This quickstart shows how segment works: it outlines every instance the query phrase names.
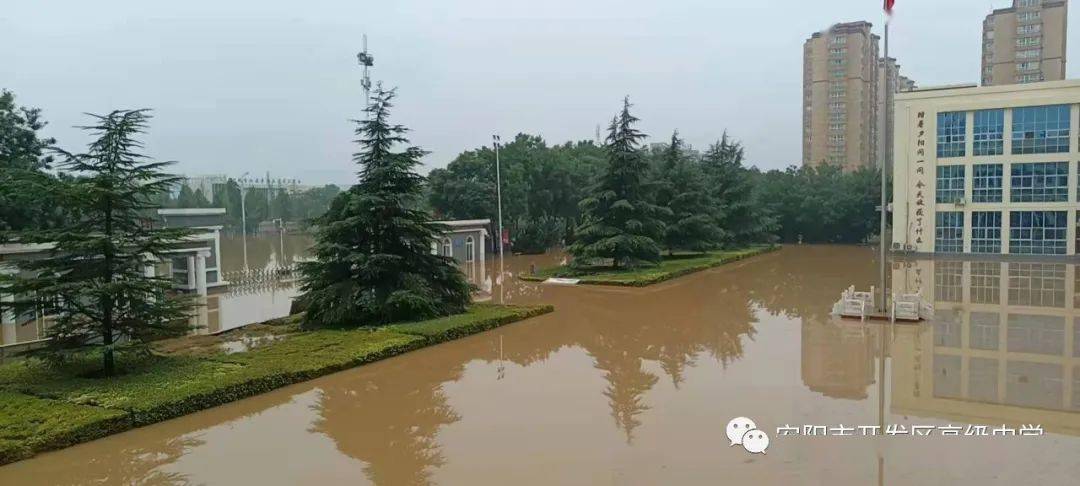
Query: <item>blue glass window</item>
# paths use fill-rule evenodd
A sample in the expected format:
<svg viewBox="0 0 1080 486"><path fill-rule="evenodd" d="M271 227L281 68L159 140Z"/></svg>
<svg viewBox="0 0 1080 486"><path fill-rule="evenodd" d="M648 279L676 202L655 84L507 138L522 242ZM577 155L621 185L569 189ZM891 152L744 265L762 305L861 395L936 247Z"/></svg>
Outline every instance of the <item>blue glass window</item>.
<svg viewBox="0 0 1080 486"><path fill-rule="evenodd" d="M1068 162L1052 162L1048 163L1013 163L1011 167L1011 202L1063 202L1068 200Z"/></svg>
<svg viewBox="0 0 1080 486"><path fill-rule="evenodd" d="M974 112L973 141L973 154L977 156L998 155L1003 154L1004 109L994 109L992 110L979 110Z"/></svg>
<svg viewBox="0 0 1080 486"><path fill-rule="evenodd" d="M1003 167L1002 164L977 164L973 166L973 183L972 202L1002 202Z"/></svg>
<svg viewBox="0 0 1080 486"><path fill-rule="evenodd" d="M1065 254L1066 250L1067 216L1067 211L1012 211L1010 215L1010 254Z"/></svg>
<svg viewBox="0 0 1080 486"><path fill-rule="evenodd" d="M936 199L936 203L953 203L964 197L964 188L965 166L961 165L952 165L950 166L937 166Z"/></svg>
<svg viewBox="0 0 1080 486"><path fill-rule="evenodd" d="M1002 216L1000 212L994 211L985 212L981 211L974 211L972 217L971 253L1001 253L1001 234Z"/></svg>
<svg viewBox="0 0 1080 486"><path fill-rule="evenodd" d="M943 112L937 114L937 157L941 158L946 157L961 157L965 155L966 117L966 112Z"/></svg>
<svg viewBox="0 0 1080 486"><path fill-rule="evenodd" d="M960 211L953 212L937 212L935 218L935 251L943 253L962 253L963 247L964 213Z"/></svg>
<svg viewBox="0 0 1080 486"><path fill-rule="evenodd" d="M1012 130L1012 154L1064 153L1069 151L1070 113L1070 105L1051 105L1031 107L1017 108L1013 109Z"/></svg>

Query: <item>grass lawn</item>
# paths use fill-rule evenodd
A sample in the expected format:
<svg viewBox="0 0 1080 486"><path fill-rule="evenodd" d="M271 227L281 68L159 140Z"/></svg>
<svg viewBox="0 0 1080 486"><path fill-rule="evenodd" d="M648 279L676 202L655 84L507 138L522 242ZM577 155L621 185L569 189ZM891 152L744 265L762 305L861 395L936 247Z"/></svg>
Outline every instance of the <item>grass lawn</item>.
<svg viewBox="0 0 1080 486"><path fill-rule="evenodd" d="M593 266L578 268L564 266L541 269L534 275L521 275L521 279L531 281L542 281L552 277L578 278L581 284L625 286L646 286L755 255L778 249L779 245L761 245L733 250L714 251L702 254L676 254L672 256L665 256L659 264L655 265L615 269L610 266Z"/></svg>
<svg viewBox="0 0 1080 486"><path fill-rule="evenodd" d="M154 356L122 358L120 365L126 372L114 378L93 378L83 376L100 366L100 356L87 356L60 369L49 368L34 359L0 366L0 464L17 461L43 451L59 448L223 404L292 384L552 311L552 306L506 306L476 304L463 314L436 319L371 328L300 331L294 319L277 322L275 331L259 330L264 334L275 334L265 345L227 355L220 347L220 341L230 339L228 334L211 339L206 336L192 337L190 352L185 351L182 340L165 343Z"/></svg>

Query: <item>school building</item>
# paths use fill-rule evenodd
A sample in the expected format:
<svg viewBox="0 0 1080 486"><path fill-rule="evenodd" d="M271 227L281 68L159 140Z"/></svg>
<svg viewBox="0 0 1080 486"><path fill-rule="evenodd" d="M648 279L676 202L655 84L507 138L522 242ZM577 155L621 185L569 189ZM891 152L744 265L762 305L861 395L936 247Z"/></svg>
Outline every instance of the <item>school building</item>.
<svg viewBox="0 0 1080 486"><path fill-rule="evenodd" d="M894 130L895 138L893 178L892 248L894 252L941 254L1076 255L1080 159L1080 144L1073 127L1080 127L1080 80L1060 81L985 87L963 86L918 89L896 95Z"/></svg>

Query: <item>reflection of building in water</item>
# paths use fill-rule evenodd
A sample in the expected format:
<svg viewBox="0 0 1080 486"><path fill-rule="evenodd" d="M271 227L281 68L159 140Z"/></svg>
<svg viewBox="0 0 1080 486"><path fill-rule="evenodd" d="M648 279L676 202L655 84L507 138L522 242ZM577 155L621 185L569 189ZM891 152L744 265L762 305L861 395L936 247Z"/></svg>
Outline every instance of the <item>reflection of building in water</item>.
<svg viewBox="0 0 1080 486"><path fill-rule="evenodd" d="M899 327L893 349L893 412L983 423L1040 423L1050 430L1080 435L1080 368L1080 326L1076 321L1076 266L1072 264L1017 261L955 261L913 260L894 263L893 284L897 291L917 292L934 296L935 320L920 327Z"/></svg>
<svg viewBox="0 0 1080 486"><path fill-rule="evenodd" d="M823 322L805 318L802 323L801 346L801 372L803 383L811 390L834 398L853 399L857 400L866 399L868 386L874 383L875 361L875 346L869 328L863 322L829 318Z"/></svg>
<svg viewBox="0 0 1080 486"><path fill-rule="evenodd" d="M252 323L261 322L288 316L290 312L292 300L300 293L295 281L273 281L259 285L231 286L226 290L209 294L206 299L205 304L193 317L192 323L196 328L197 334L213 334L230 330Z"/></svg>

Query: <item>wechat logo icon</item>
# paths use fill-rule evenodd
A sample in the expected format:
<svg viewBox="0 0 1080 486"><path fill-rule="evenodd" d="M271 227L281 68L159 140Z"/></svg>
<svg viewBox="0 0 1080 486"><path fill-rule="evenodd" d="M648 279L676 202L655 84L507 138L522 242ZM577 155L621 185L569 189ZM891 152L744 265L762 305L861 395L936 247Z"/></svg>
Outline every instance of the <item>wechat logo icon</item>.
<svg viewBox="0 0 1080 486"><path fill-rule="evenodd" d="M769 437L767 433L758 429L754 421L746 417L736 417L727 423L726 432L727 436L730 442L729 446L742 445L747 452L754 454L764 454L770 443Z"/></svg>

